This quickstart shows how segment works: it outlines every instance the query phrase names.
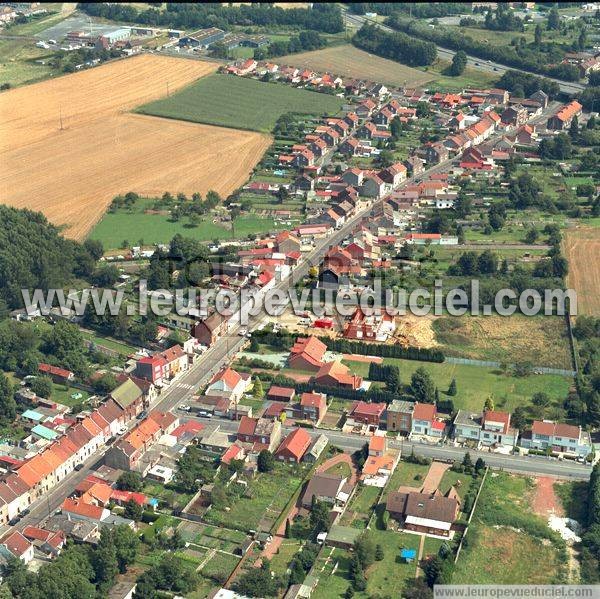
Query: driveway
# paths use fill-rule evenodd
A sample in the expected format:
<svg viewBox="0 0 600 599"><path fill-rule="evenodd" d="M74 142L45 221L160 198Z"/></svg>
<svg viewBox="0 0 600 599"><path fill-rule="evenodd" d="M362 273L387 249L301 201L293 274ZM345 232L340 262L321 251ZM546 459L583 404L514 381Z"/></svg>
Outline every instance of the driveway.
<svg viewBox="0 0 600 599"><path fill-rule="evenodd" d="M438 487L445 472L450 466L450 464L434 461L433 461L425 478L422 485L423 493L433 493Z"/></svg>

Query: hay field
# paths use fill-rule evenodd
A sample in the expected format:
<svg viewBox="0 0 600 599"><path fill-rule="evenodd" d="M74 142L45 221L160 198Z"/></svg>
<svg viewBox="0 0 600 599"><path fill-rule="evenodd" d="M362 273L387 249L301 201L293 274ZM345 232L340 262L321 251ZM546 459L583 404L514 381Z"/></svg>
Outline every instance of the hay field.
<svg viewBox="0 0 600 599"><path fill-rule="evenodd" d="M306 68L322 72L326 71L340 76L379 82L394 86L401 86L405 84L409 86L419 86L435 79L435 74L432 75L401 64L397 62L376 56L348 44L335 46L319 50L285 56L277 59L278 64L286 64L302 68Z"/></svg>
<svg viewBox="0 0 600 599"><path fill-rule="evenodd" d="M572 229L568 229L564 237L565 254L569 264L569 273L567 277L567 286L576 290L578 299L578 314L600 316L600 227L579 227Z"/></svg>
<svg viewBox="0 0 600 599"><path fill-rule="evenodd" d="M263 135L124 113L139 104L166 95L166 79L172 92L215 70L216 65L199 61L143 55L5 93L0 96L0 201L10 205L40 210L56 225L65 225L64 235L78 239L83 238L100 218L114 195L131 190L147 195L181 191L206 193L210 188L226 195L243 183L270 143L270 138ZM59 107L62 107L64 130L59 129Z"/></svg>

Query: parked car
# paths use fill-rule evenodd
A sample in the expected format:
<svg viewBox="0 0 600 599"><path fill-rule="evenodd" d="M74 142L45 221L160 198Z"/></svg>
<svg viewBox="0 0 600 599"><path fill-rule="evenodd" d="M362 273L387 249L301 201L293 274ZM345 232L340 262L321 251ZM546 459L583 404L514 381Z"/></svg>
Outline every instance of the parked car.
<svg viewBox="0 0 600 599"><path fill-rule="evenodd" d="M144 411L140 412L141 413L137 415L137 418L138 420L142 420L147 417L148 413L145 409Z"/></svg>
<svg viewBox="0 0 600 599"><path fill-rule="evenodd" d="M185 412L189 412L191 411L191 407L188 405L180 405L178 409L181 411Z"/></svg>
<svg viewBox="0 0 600 599"><path fill-rule="evenodd" d="M80 471L84 468L84 464L80 463L76 465L74 469L76 471Z"/></svg>

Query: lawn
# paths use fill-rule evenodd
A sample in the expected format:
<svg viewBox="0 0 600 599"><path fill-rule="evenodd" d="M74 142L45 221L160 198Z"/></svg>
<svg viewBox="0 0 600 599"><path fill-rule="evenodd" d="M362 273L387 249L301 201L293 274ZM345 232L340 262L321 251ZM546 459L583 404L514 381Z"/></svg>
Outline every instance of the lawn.
<svg viewBox="0 0 600 599"><path fill-rule="evenodd" d="M53 383L53 389L51 399L59 403L70 407L85 402L89 398L90 394L83 390L65 385ZM79 393L82 397L71 397L74 395L78 395Z"/></svg>
<svg viewBox="0 0 600 599"><path fill-rule="evenodd" d="M530 478L517 476L502 472L493 472L486 478L471 526L467 534L468 543L463 549L452 580L454 584L554 584L565 581L566 556L563 542L548 528L545 520L531 511L534 483Z"/></svg>
<svg viewBox="0 0 600 599"><path fill-rule="evenodd" d="M38 81L58 73L59 72L47 63L52 56L48 50L35 47L31 41L19 39L1 39L0 44L0 83L8 83L13 87Z"/></svg>
<svg viewBox="0 0 600 599"><path fill-rule="evenodd" d="M346 478L351 476L351 471L350 467L347 463L343 462L330 467L326 472L329 474L333 474Z"/></svg>
<svg viewBox="0 0 600 599"><path fill-rule="evenodd" d="M303 541L289 539L285 539L280 546L278 552L273 557L271 561L271 570L275 572L278 575L284 575L288 568L289 564L294 556L299 553L303 545Z"/></svg>
<svg viewBox="0 0 600 599"><path fill-rule="evenodd" d="M389 493L395 491L401 486L409 486L418 489L422 486L422 482L424 478L429 470L429 465L422 465L404 461L400 461L388 482L387 486L384 490L381 503L384 503Z"/></svg>
<svg viewBox="0 0 600 599"><path fill-rule="evenodd" d="M418 550L420 537L416 535L386 531L373 530L370 532L376 543L382 546L384 553L384 559L371 565L366 573L367 579L367 592L355 592L354 597L363 598L379 596L402 597L402 591L409 580L414 579L416 568L416 563L407 564L400 560L400 551L404 548ZM338 549L325 549L324 553L327 557L331 551L331 558L327 566L322 556L318 559L314 572L319 579L319 583L311 597L319 599L341 598L350 584L348 572L351 553ZM332 575L333 565L338 564L336 571Z"/></svg>
<svg viewBox="0 0 600 599"><path fill-rule="evenodd" d="M277 464L272 472L259 474L254 480L250 481L248 493L252 497L239 497L230 507L230 511L223 511L212 508L205 513L205 520L211 523L220 524L243 531L256 530L269 530L272 524L278 517L302 481L302 471L286 465Z"/></svg>
<svg viewBox="0 0 600 599"><path fill-rule="evenodd" d="M116 212L107 212L90 233L90 238L100 240L106 249L117 249L123 247L125 240L130 245L138 244L142 241L146 244L167 243L177 234L202 241L242 238L252 233L262 233L282 228L283 224L276 224L272 218L262 218L254 215L238 217L235 221L234 229L228 228L214 222L209 218L202 219L197 227L191 226L187 218L175 221L167 214L147 212L154 200L140 200L133 210L120 209Z"/></svg>
<svg viewBox="0 0 600 599"><path fill-rule="evenodd" d="M422 367L430 373L441 392L446 390L454 377L457 382L458 394L452 398L455 408L473 411L480 411L486 398L491 396L497 409L513 412L518 405L529 405L533 394L537 392L545 392L553 400L563 400L573 382L571 378L558 375L532 375L524 377L515 377L490 368L463 364L435 363L385 358L384 363L399 365L402 383L409 384L411 375L417 368ZM358 365L364 366L364 364L352 362L352 370L359 370Z"/></svg>
<svg viewBox="0 0 600 599"><path fill-rule="evenodd" d="M81 331L84 338L92 342L96 345L115 351L126 356L137 352L138 348L125 343L99 336L91 331Z"/></svg>
<svg viewBox="0 0 600 599"><path fill-rule="evenodd" d="M315 115L335 115L341 110L343 100L333 96L294 88L284 84L266 83L257 80L216 74L203 78L168 98L150 103L140 107L138 111L146 114L240 129L245 129L270 133L280 115L290 112L303 113Z"/></svg>
<svg viewBox="0 0 600 599"><path fill-rule="evenodd" d="M461 91L466 88L485 88L492 87L494 83L500 76L495 73L491 73L474 68L466 68L464 72L459 76L454 77L445 74L446 70L450 66L450 61L438 60L433 64L427 67L419 68L434 80L427 84L427 89L431 90L448 91Z"/></svg>

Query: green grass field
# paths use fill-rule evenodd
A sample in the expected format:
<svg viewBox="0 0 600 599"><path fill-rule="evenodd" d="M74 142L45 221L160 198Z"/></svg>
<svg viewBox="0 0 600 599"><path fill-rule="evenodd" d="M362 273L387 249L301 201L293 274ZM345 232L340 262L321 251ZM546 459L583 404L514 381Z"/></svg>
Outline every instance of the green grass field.
<svg viewBox="0 0 600 599"><path fill-rule="evenodd" d="M531 512L535 485L529 478L494 472L488 475L483 487L472 523L467 534L468 544L464 547L452 578L452 584L555 584L565 582L566 554L560 541L552 542L558 537L546 525L545 519Z"/></svg>
<svg viewBox="0 0 600 599"><path fill-rule="evenodd" d="M141 113L220 126L266 132L271 132L277 120L283 113L294 112L315 115L334 115L340 111L343 100L333 96L294 88L283 84L267 83L245 78L215 74L201 79L188 87L168 98L147 104L137 109Z"/></svg>
<svg viewBox="0 0 600 599"><path fill-rule="evenodd" d="M89 238L102 241L105 249L115 249L123 247L123 243L126 239L132 246L143 240L144 244L167 243L178 233L184 236L203 241L244 238L249 234L266 232L286 227L282 224L276 224L272 218L262 218L258 216L241 216L236 219L234 230L212 222L211 218L206 218L193 228L189 223L189 219L185 217L178 221L172 221L169 215L146 213L145 210L151 206L153 200L140 200L132 211L122 210L113 213L108 211L90 233Z"/></svg>
<svg viewBox="0 0 600 599"><path fill-rule="evenodd" d="M518 405L530 405L532 395L537 392L545 392L553 400L564 399L572 382L570 378L557 375L532 375L524 377L514 377L509 374L502 374L490 368L463 364L435 363L386 358L383 363L399 365L402 383L409 384L411 375L417 368L422 367L429 372L442 393L447 389L452 379L456 379L459 393L452 398L455 408L476 411L481 410L485 400L489 395L493 398L496 408L512 412ZM352 371L362 376L368 376L368 364L360 362L346 362Z"/></svg>

